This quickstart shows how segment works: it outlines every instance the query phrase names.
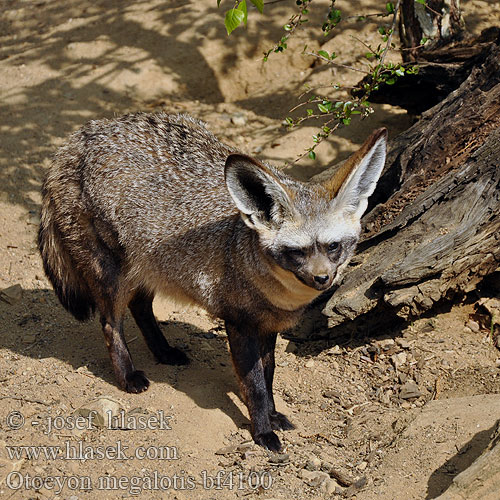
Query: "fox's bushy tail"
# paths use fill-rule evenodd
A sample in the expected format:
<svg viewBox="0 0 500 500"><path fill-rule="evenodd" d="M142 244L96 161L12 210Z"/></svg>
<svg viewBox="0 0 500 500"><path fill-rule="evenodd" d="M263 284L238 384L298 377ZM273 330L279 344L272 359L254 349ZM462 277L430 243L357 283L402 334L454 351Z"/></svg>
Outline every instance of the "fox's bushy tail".
<svg viewBox="0 0 500 500"><path fill-rule="evenodd" d="M85 321L93 316L95 309L95 303L88 285L78 271L69 251L57 222L57 217L53 201L46 182L42 190L43 199L41 213L41 221L38 233L38 246L42 258L44 271L51 282L58 297L63 306L78 320Z"/></svg>

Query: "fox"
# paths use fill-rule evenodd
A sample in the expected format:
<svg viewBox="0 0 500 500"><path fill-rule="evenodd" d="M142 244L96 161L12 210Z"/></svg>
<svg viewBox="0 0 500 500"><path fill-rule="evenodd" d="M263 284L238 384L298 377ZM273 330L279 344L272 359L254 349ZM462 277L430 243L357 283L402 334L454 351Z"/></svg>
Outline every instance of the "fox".
<svg viewBox="0 0 500 500"><path fill-rule="evenodd" d="M183 351L169 344L156 321L152 306L155 295L162 294L179 303L197 305L224 322L231 355L242 398L249 412L252 439L274 453L283 448L276 431L295 428L288 418L276 409L273 393L276 335L295 326L312 301L339 281L354 252L361 233L361 219L383 169L386 155L387 129L376 129L358 150L325 182L303 182L296 180L278 168L243 153L219 141L202 122L187 115L136 112L119 117L91 121L75 132L56 152L43 184L38 244L45 272L62 304L77 320L86 321L98 313L111 363L119 386L129 393L141 393L151 384L144 372L135 368L124 336L123 319L128 308L157 362L170 365L184 365L190 361Z"/></svg>

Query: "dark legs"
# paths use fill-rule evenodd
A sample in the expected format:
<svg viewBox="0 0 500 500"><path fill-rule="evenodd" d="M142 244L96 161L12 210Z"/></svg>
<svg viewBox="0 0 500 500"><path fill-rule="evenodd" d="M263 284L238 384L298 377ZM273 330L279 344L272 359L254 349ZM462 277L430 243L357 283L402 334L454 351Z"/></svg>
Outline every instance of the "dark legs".
<svg viewBox="0 0 500 500"><path fill-rule="evenodd" d="M154 355L158 362L165 364L176 365L180 365L187 364L189 361L185 353L180 350L169 345L160 329L154 316L152 307L153 297L145 292L139 291L134 297L129 304L130 310L135 320L143 335L150 350Z"/></svg>
<svg viewBox="0 0 500 500"><path fill-rule="evenodd" d="M267 336L258 334L256 330L249 327L239 327L226 323L226 327L234 366L239 381L243 399L247 406L250 415L252 435L256 443L265 447L272 451L280 451L281 445L278 437L272 429L289 429L294 427L283 414L276 412L272 390L272 386L274 371L274 351L276 340L276 333Z"/></svg>
<svg viewBox="0 0 500 500"><path fill-rule="evenodd" d="M123 334L122 319L116 322L109 317L101 316L101 322L106 343L116 378L121 388L127 392L136 393L142 392L147 389L149 385L149 381L143 372L136 370L133 363Z"/></svg>
<svg viewBox="0 0 500 500"><path fill-rule="evenodd" d="M281 413L276 411L273 394L273 381L275 366L275 349L277 334L273 333L265 336L260 339L261 343L261 356L264 372L264 376L268 395L269 407L269 415L272 429L277 430L289 430L294 428L294 425L290 422L286 416Z"/></svg>
<svg viewBox="0 0 500 500"><path fill-rule="evenodd" d="M103 332L115 375L120 386L123 390L133 393L143 392L148 388L150 383L145 374L135 369L123 332L123 317L126 301L120 299L121 295L116 289L108 292L110 296L114 292L114 303L109 303L104 299L98 298L98 306L101 312L101 321ZM170 346L164 337L157 323L152 310L152 296L138 292L129 303L129 307L136 322L144 336L148 346L159 362L167 364L186 364L188 360L187 356L181 351Z"/></svg>

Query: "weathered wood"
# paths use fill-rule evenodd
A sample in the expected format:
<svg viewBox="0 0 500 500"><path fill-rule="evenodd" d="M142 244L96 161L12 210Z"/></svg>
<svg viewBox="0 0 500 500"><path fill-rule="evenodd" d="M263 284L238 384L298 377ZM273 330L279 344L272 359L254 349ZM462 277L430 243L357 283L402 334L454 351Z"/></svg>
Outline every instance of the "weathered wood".
<svg viewBox="0 0 500 500"><path fill-rule="evenodd" d="M387 165L364 219L367 231L344 281L322 309L330 328L376 309L390 310L404 318L417 315L431 308L436 302L473 289L481 279L499 268L500 252L500 49L494 45L482 67L474 69L465 82L442 102L424 114L421 120L390 143Z"/></svg>
<svg viewBox="0 0 500 500"><path fill-rule="evenodd" d="M500 421L498 421L489 445L479 458L474 461L472 465L455 477L450 487L435 500L496 500L499 498L500 486Z"/></svg>
<svg viewBox="0 0 500 500"><path fill-rule="evenodd" d="M461 38L465 26L461 14L459 0L426 0L425 4L410 0L402 0L399 30L401 42L404 48L403 57L404 62L420 60L421 51L439 46L452 40ZM425 47L421 47L421 41L424 38L428 40Z"/></svg>

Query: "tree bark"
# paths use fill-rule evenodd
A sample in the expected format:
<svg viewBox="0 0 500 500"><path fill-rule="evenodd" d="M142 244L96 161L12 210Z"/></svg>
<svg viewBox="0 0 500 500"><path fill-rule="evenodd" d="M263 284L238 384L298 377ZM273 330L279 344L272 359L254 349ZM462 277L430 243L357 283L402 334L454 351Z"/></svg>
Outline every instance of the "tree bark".
<svg viewBox="0 0 500 500"><path fill-rule="evenodd" d="M500 251L500 48L493 44L481 67L474 68L464 83L441 103L424 113L420 121L404 133L391 141L386 166L363 221L365 230L361 243L343 282L323 308L322 312L330 328L374 311L382 312L386 318L389 311L405 319L419 315L440 301L449 299L457 293L468 293L487 275L499 270ZM331 175L331 171L320 175Z"/></svg>
<svg viewBox="0 0 500 500"><path fill-rule="evenodd" d="M460 9L460 0L426 0L424 4L413 0L402 0L400 14L399 32L403 49L403 62L414 62L420 59L420 54L425 50L433 49L454 40L462 39L464 24ZM423 48L423 39L428 40Z"/></svg>

